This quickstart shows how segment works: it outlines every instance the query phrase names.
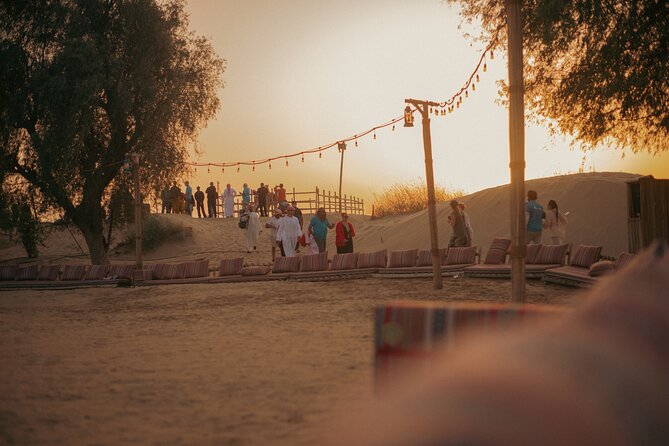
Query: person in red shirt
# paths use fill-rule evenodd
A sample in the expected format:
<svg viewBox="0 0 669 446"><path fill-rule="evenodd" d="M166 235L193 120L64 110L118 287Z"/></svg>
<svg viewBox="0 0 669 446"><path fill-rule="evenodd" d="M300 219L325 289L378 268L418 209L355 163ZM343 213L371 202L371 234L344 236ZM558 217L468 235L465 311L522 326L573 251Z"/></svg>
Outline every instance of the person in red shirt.
<svg viewBox="0 0 669 446"><path fill-rule="evenodd" d="M353 253L353 238L356 234L352 225L348 220L348 214L344 212L341 215L341 221L337 223L335 229L336 237L335 242L338 254L347 253Z"/></svg>
<svg viewBox="0 0 669 446"><path fill-rule="evenodd" d="M286 190L283 185L283 183L282 183L278 185L280 186L275 187L275 191L276 197L278 204L288 201L286 199Z"/></svg>

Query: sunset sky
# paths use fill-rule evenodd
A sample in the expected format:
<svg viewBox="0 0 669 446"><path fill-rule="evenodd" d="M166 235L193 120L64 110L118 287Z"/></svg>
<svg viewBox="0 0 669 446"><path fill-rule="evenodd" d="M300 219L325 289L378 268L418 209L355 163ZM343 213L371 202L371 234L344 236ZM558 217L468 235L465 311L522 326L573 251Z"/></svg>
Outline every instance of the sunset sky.
<svg viewBox="0 0 669 446"><path fill-rule="evenodd" d="M460 88L471 73L485 45L464 38L457 9L437 0L378 0L329 2L308 0L188 0L191 30L210 39L217 53L228 61L224 75L225 87L220 91L221 111L200 136L198 146L203 156L191 158L198 162L232 162L259 159L312 149L360 133L402 114L405 98L443 101ZM431 120L435 181L441 186L472 191L509 182L507 110L495 102L498 98L496 81L507 77L505 54L495 54L474 93L452 114ZM420 117L416 115L416 127L379 130L375 142L370 135L360 140L357 148L350 143L345 155L344 193L365 197L367 203L387 185L425 177ZM211 181L229 182L240 190L243 181L255 188L262 181L273 185L282 181L288 188L337 190L339 175L339 155L335 147L324 153L321 159L316 155L290 159L288 168L283 161L255 168L243 167L238 175L235 169L198 169L193 183L203 186ZM551 138L546 129L528 124L526 130L527 179L577 172L585 154L570 150L563 137ZM604 148L586 154L584 168L599 171L623 171L669 178L669 156L655 157L639 155Z"/></svg>

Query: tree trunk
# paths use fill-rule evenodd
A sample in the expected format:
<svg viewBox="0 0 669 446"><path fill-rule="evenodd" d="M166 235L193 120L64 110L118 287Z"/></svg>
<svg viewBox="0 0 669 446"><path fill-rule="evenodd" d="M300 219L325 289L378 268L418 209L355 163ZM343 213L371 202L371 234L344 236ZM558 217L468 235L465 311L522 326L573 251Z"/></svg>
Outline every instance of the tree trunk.
<svg viewBox="0 0 669 446"><path fill-rule="evenodd" d="M88 248L92 265L99 265L110 264L104 242L104 232L102 214L102 208L100 204L83 206L83 202L76 210L72 217L72 221L81 232L84 237ZM82 211L82 208L86 210L85 215Z"/></svg>

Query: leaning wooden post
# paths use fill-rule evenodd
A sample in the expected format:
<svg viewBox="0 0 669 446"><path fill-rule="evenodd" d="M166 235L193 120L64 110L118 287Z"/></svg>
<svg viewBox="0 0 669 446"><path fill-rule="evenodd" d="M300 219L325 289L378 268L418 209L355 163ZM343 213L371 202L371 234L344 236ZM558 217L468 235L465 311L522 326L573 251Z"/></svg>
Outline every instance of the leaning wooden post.
<svg viewBox="0 0 669 446"><path fill-rule="evenodd" d="M135 233L136 255L136 270L142 270L142 223L141 219L142 211L142 201L140 183L140 174L139 170L140 166L140 155L136 153L132 153L131 156L134 166L133 172L135 195Z"/></svg>
<svg viewBox="0 0 669 446"><path fill-rule="evenodd" d="M434 182L432 152L429 112L430 106L438 106L439 104L432 102L408 99L404 102L411 104L421 113L422 119L424 150L425 163L428 197L428 211L431 240L432 261L433 273L433 289L441 289L443 286L441 272L441 260L439 253L438 233L436 211L436 200Z"/></svg>
<svg viewBox="0 0 669 446"><path fill-rule="evenodd" d="M510 170L511 181L510 194L511 249L510 254L512 277L512 302L517 303L525 303L525 215L524 184L525 162L524 133L524 94L523 71L522 21L521 0L507 0L508 56L509 98L509 136Z"/></svg>

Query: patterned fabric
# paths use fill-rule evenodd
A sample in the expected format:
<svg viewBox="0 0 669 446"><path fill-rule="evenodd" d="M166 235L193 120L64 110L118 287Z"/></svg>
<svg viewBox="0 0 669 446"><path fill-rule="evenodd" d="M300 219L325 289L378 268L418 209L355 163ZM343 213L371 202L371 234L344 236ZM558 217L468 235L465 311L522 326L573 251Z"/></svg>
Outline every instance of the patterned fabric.
<svg viewBox="0 0 669 446"><path fill-rule="evenodd" d="M91 265L88 269L85 275L84 280L100 280L105 278L110 269L109 265Z"/></svg>
<svg viewBox="0 0 669 446"><path fill-rule="evenodd" d="M354 269L357 267L358 257L358 253L348 253L346 254L335 254L332 259L330 270L345 270Z"/></svg>
<svg viewBox="0 0 669 446"><path fill-rule="evenodd" d="M590 276L596 277L604 275L609 274L615 271L615 267L614 263L608 260L603 260L594 263L590 265L588 272Z"/></svg>
<svg viewBox="0 0 669 446"><path fill-rule="evenodd" d="M412 267L416 266L418 249L411 249L413 250L395 251L391 251L390 256L389 263L388 267Z"/></svg>
<svg viewBox="0 0 669 446"><path fill-rule="evenodd" d="M66 265L63 267L63 271L61 280L68 281L75 281L82 280L86 274L86 269L87 269L86 265Z"/></svg>
<svg viewBox="0 0 669 446"><path fill-rule="evenodd" d="M159 280L180 279L184 278L185 270L185 263L178 263L176 264L161 264L153 273L153 278Z"/></svg>
<svg viewBox="0 0 669 446"><path fill-rule="evenodd" d="M418 250L417 255L416 266L432 266L432 254L431 250ZM439 254L440 264L444 263L444 258L447 252L447 248L439 248Z"/></svg>
<svg viewBox="0 0 669 446"><path fill-rule="evenodd" d="M568 248L567 244L562 245L541 245L540 249L531 263L536 264L563 264L565 255Z"/></svg>
<svg viewBox="0 0 669 446"><path fill-rule="evenodd" d="M15 280L17 273L18 268L17 265L0 265L0 281Z"/></svg>
<svg viewBox="0 0 669 446"><path fill-rule="evenodd" d="M476 249L477 249L476 245L471 247L452 247L448 249L446 256L445 263L446 265L463 264L468 264L475 263Z"/></svg>
<svg viewBox="0 0 669 446"><path fill-rule="evenodd" d="M483 263L486 264L501 264L505 263L507 253L511 244L511 240L507 238L494 238L486 255L485 259Z"/></svg>
<svg viewBox="0 0 669 446"><path fill-rule="evenodd" d="M206 260L202 260L182 263L184 270L184 278L188 278L207 277L209 274L209 261L205 259Z"/></svg>
<svg viewBox="0 0 669 446"><path fill-rule="evenodd" d="M599 259L602 250L602 246L579 245L576 249L571 258L570 266L578 266L588 268Z"/></svg>
<svg viewBox="0 0 669 446"><path fill-rule="evenodd" d="M60 265L44 265L39 267L39 271L37 279L40 280L54 281L58 279L58 277L60 270Z"/></svg>
<svg viewBox="0 0 669 446"><path fill-rule="evenodd" d="M298 272L300 268L300 257L277 257L272 268L272 273L294 272Z"/></svg>
<svg viewBox="0 0 669 446"><path fill-rule="evenodd" d="M380 251L369 253L359 253L358 255L357 268L381 268L386 267L387 261L387 250L384 249Z"/></svg>
<svg viewBox="0 0 669 446"><path fill-rule="evenodd" d="M634 254L622 252L616 259L614 265L617 270L618 270L624 267L629 263L635 258Z"/></svg>
<svg viewBox="0 0 669 446"><path fill-rule="evenodd" d="M299 271L303 272L310 271L326 271L328 268L328 255L327 251L322 253L309 255L303 255L301 258Z"/></svg>
<svg viewBox="0 0 669 446"><path fill-rule="evenodd" d="M114 278L123 279L132 279L132 274L135 269L135 265L129 264L117 264L111 265L110 272L110 277Z"/></svg>
<svg viewBox="0 0 669 446"><path fill-rule="evenodd" d="M242 271L244 259L242 256L238 258L228 259L222 259L220 263L219 270L219 276L238 275Z"/></svg>
<svg viewBox="0 0 669 446"><path fill-rule="evenodd" d="M20 281L23 280L37 280L39 277L39 265L32 265L27 267L17 268L15 276L15 279ZM51 280L57 280L58 273L59 269L56 271L55 278Z"/></svg>
<svg viewBox="0 0 669 446"><path fill-rule="evenodd" d="M272 267L266 266L248 266L244 267L240 270L240 274L244 276L250 276L265 275L269 273Z"/></svg>
<svg viewBox="0 0 669 446"><path fill-rule="evenodd" d="M540 244L529 244L531 245L526 245L526 254L525 263L527 264L531 264L535 263L534 260L540 249L542 245Z"/></svg>

